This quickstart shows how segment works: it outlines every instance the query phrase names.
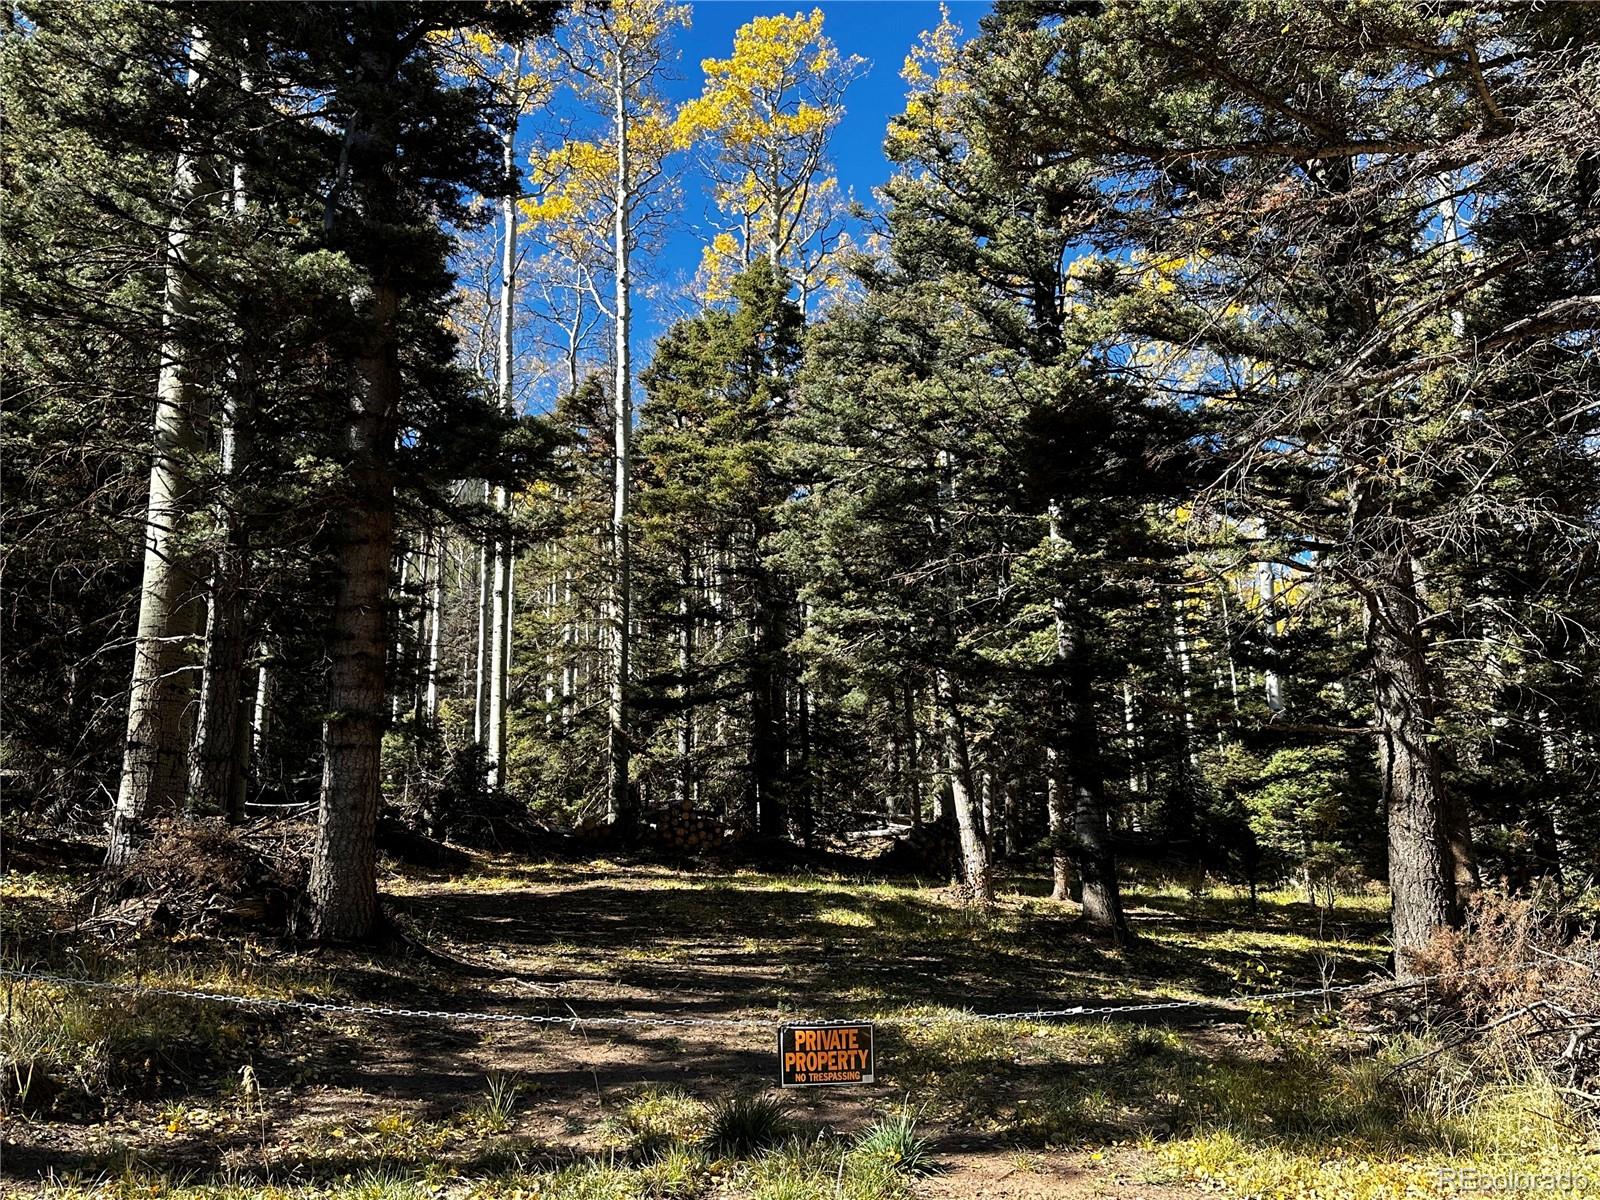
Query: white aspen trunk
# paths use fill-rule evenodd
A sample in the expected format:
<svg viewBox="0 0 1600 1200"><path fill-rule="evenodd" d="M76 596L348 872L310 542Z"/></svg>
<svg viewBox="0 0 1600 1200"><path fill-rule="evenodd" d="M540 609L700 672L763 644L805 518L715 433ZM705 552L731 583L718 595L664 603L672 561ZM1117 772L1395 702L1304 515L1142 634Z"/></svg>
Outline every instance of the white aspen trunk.
<svg viewBox="0 0 1600 1200"><path fill-rule="evenodd" d="M1239 684L1237 668L1233 648L1230 612L1228 601L1228 589L1230 585L1226 579L1220 579L1218 583L1219 600L1224 636L1224 645L1231 701L1235 714L1240 712ZM1217 673L1219 689L1221 681L1219 666ZM1220 727L1218 732L1219 744L1223 736Z"/></svg>
<svg viewBox="0 0 1600 1200"><path fill-rule="evenodd" d="M955 818L964 880L976 901L987 903L993 900L992 870L989 849L984 837L970 757L970 748L964 722L960 712L960 701L955 680L941 667L936 673L935 680L945 741L946 758L949 774L951 805Z"/></svg>
<svg viewBox="0 0 1600 1200"><path fill-rule="evenodd" d="M411 632L413 671L410 680L410 711L413 722L421 723L425 710L425 697L430 673L429 617L432 595L432 583L435 571L435 539L431 530L425 530L421 537L416 580L417 601L411 621Z"/></svg>
<svg viewBox="0 0 1600 1200"><path fill-rule="evenodd" d="M174 213L166 236L163 336L152 426L153 448L146 513L140 599L121 778L109 825L106 862L115 867L131 858L150 812L171 809L181 801L187 780L184 720L189 682L184 660L194 619L193 574L178 538L189 490L188 463L198 446L183 340L190 315L191 222L206 198L198 160L187 150L177 157L172 192ZM191 41L186 85L191 94L200 87L207 44L197 35Z"/></svg>
<svg viewBox="0 0 1600 1200"><path fill-rule="evenodd" d="M1180 678L1180 692L1182 700L1182 714L1186 738L1186 753L1190 767L1196 767L1198 763L1195 735L1196 728L1192 706L1191 665L1190 649L1185 611L1186 595L1181 595L1174 603L1174 628L1176 655Z"/></svg>
<svg viewBox="0 0 1600 1200"><path fill-rule="evenodd" d="M625 55L617 53L613 80L614 130L616 149L616 186L613 242L615 287L614 476L611 532L613 555L609 620L612 635L608 711L608 823L627 829L636 821L630 787L629 692L630 686L631 556L629 522L630 452L632 414L630 341L631 329L630 225L631 185L629 153L630 121Z"/></svg>
<svg viewBox="0 0 1600 1200"><path fill-rule="evenodd" d="M1276 718L1285 711L1282 683L1276 667L1276 657L1281 629L1278 607L1276 575L1272 563L1257 559L1254 568L1254 582L1262 614L1262 623L1268 650L1268 662L1263 672L1263 689L1270 717ZM1242 531L1246 536L1258 539L1264 539L1264 526L1259 519L1252 518L1241 524Z"/></svg>
<svg viewBox="0 0 1600 1200"><path fill-rule="evenodd" d="M921 824L923 815L923 779L921 770L922 756L921 731L916 713L915 683L908 677L903 690L903 713L907 759L905 768L907 805L913 826Z"/></svg>
<svg viewBox="0 0 1600 1200"><path fill-rule="evenodd" d="M443 530L435 531L436 560L430 595L427 673L424 714L427 723L430 727L437 721L439 710L439 672L446 563L446 545Z"/></svg>
<svg viewBox="0 0 1600 1200"><path fill-rule="evenodd" d="M504 787L507 725L507 697L511 643L513 547L509 537L497 540L494 547L491 622L488 652L489 669L486 726L487 781L492 788ZM515 307L518 281L517 238L517 196L509 194L501 198L502 250L496 365L498 400L504 412L512 414L515 406L514 369ZM514 112L501 132L502 166L508 178L516 172L515 143L517 120ZM510 496L504 485L494 488L494 505L503 518L510 510ZM513 93L520 92L523 56L520 46L514 54L511 71Z"/></svg>
<svg viewBox="0 0 1600 1200"><path fill-rule="evenodd" d="M575 306L571 324L565 328L567 338L566 357L567 377L569 393L576 393L580 380L580 354L583 329L584 302L581 278L575 277L573 288Z"/></svg>
<svg viewBox="0 0 1600 1200"><path fill-rule="evenodd" d="M1256 582L1263 610L1266 635L1270 653L1275 657L1280 633L1280 622L1278 618L1275 574L1270 563L1258 563L1257 567ZM1269 712L1274 718L1286 711L1281 678L1271 660L1263 672L1263 688Z"/></svg>
<svg viewBox="0 0 1600 1200"><path fill-rule="evenodd" d="M578 665L578 637L574 624L572 610L573 571L569 565L563 572L562 597L562 639L563 653L561 679L561 718L563 729L570 725L575 701Z"/></svg>
<svg viewBox="0 0 1600 1200"><path fill-rule="evenodd" d="M1125 680L1122 685L1123 713L1123 723L1129 762L1128 787L1130 795L1137 796L1143 794L1144 788L1140 768L1142 750L1138 736L1135 714L1135 703L1131 684Z"/></svg>
<svg viewBox="0 0 1600 1200"><path fill-rule="evenodd" d="M407 628L405 623L396 621L393 667L389 674L391 681L396 681L404 675L408 655L407 648ZM403 603L410 578L412 555L406 540L401 539L396 594ZM391 684L390 705L392 722L398 722L401 707L399 689Z"/></svg>
<svg viewBox="0 0 1600 1200"><path fill-rule="evenodd" d="M887 696L888 720L888 731L885 748L885 782L884 812L887 817L894 818L900 815L902 788L902 737L899 724L898 699L892 690Z"/></svg>
<svg viewBox="0 0 1600 1200"><path fill-rule="evenodd" d="M251 754L258 766L264 759L270 740L273 705L272 699L273 679L270 654L264 652L258 670L251 729Z"/></svg>
<svg viewBox="0 0 1600 1200"><path fill-rule="evenodd" d="M557 584L555 570L556 554L555 543L548 544L548 572L543 590L544 598L543 636L545 648L543 678L544 723L547 729L553 727L556 692L555 672L556 662L555 642L552 637L557 609Z"/></svg>
<svg viewBox="0 0 1600 1200"><path fill-rule="evenodd" d="M489 684L490 641L492 622L492 580L494 569L494 557L490 546L487 542L479 548L477 579L477 620L474 665L474 741L480 745L486 745ZM484 491L486 500L491 497L490 489L486 483Z"/></svg>
<svg viewBox="0 0 1600 1200"><path fill-rule="evenodd" d="M491 789L504 785L504 757L507 722L506 706L510 644L509 634L511 615L512 555L509 541L497 541L491 564L491 599L485 669L487 683L484 716L484 746L488 762L486 780ZM497 488L497 507L505 504L504 488Z"/></svg>

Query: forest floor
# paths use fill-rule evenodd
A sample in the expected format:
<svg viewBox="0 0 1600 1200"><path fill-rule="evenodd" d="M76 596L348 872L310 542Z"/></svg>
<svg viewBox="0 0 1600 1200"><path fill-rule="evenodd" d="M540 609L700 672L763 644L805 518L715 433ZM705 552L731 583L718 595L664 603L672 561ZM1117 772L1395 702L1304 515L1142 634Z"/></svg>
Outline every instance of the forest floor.
<svg viewBox="0 0 1600 1200"><path fill-rule="evenodd" d="M7 958L95 975L262 995L439 1009L644 1018L629 1028L475 1024L331 1014L291 1018L181 1000L95 996L29 984L6 996L12 1042L31 1036L39 1078L1 1121L0 1189L48 1196L327 1197L349 1200L634 1196L878 1200L1186 1195L1465 1196L1461 1170L1560 1169L1600 1188L1600 1164L1521 1092L1438 1106L1390 1084L1396 1044L1310 1004L1271 1007L1228 998L1320 981L1354 982L1382 969L1383 896L1361 894L1320 912L1296 897L1133 887L1128 898L1137 941L1123 950L1096 943L1035 879L1008 879L994 912L979 916L935 888L828 873L790 875L634 862L536 863L476 855L466 871L393 870L381 886L403 929L430 954L308 954L259 943L192 938L87 952L73 937L66 875L14 872L4 880ZM787 1140L767 1152L736 1154L707 1149L704 1134L729 1096L776 1095L776 1024L800 1016L879 1020L876 1084L786 1091ZM965 1015L1153 998L1207 1001L1141 1021L975 1022ZM653 1026L650 1019L749 1018L753 1027ZM926 1146L890 1134L908 1114Z"/></svg>

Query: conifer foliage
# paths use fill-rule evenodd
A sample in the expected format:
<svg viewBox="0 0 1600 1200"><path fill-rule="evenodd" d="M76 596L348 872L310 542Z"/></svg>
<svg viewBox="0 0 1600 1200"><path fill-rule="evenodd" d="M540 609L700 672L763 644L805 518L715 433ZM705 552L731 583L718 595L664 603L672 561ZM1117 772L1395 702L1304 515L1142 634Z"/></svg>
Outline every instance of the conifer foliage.
<svg viewBox="0 0 1600 1200"><path fill-rule="evenodd" d="M569 836L670 852L801 854L897 842L883 861L950 878L981 904L1008 873L1037 873L1092 937L1132 938L1121 887L1132 871L1293 883L1308 896L1386 881L1399 973L1487 882L1582 881L1596 864L1597 427L1600 32L1581 6L1178 0L1004 3L965 30L948 14L908 50L880 188L852 208L834 175L832 143L866 62L835 43L822 11L755 18L700 68L700 93L674 108L666 84L693 8L652 0L593 3L17 3L0 42L7 129L4 283L4 821L103 834L110 877L125 881L155 826L316 816L300 928L321 941L362 941L380 930L375 848L380 819L480 844ZM676 290L661 256L702 184L709 218L698 279Z"/></svg>

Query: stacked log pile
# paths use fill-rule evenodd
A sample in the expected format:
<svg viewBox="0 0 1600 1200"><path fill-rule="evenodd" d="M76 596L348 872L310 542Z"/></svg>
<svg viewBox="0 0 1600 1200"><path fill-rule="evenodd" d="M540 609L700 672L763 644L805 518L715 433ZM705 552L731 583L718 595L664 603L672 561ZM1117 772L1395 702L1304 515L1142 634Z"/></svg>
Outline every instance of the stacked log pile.
<svg viewBox="0 0 1600 1200"><path fill-rule="evenodd" d="M684 853L690 853L721 846L727 838L726 826L717 819L695 813L691 804L675 804L661 813L656 822L656 837L665 848Z"/></svg>

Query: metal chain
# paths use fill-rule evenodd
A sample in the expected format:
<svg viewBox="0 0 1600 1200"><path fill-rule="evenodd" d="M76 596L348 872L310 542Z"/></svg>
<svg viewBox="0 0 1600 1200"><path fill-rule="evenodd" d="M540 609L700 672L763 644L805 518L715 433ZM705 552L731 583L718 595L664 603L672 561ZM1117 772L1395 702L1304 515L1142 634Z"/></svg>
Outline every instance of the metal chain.
<svg viewBox="0 0 1600 1200"><path fill-rule="evenodd" d="M267 997L240 996L228 993L91 979L0 967L0 977L83 989L168 997L273 1011L292 1011L407 1019L426 1019L505 1024L531 1024L578 1027L621 1026L699 1026L748 1027L769 1025L770 1021L754 1018L662 1018L607 1016L594 1017L417 1009Z"/></svg>
<svg viewBox="0 0 1600 1200"><path fill-rule="evenodd" d="M593 1028L644 1027L771 1028L785 1021L763 1018L584 1016L417 1009L280 998L242 996L229 993L59 975L20 968L0 967L0 978L88 990L167 997L268 1011L293 1011L370 1017ZM1439 981L1515 969L1526 964L1509 964L1403 981L1377 980L1224 998L1155 1001L1120 1005L1078 1005L1067 1008L990 1013L961 1012L943 1016L888 1017L876 1023L888 1025L927 1026L953 1021L1000 1022L1036 1022L1075 1017L1119 1018L1135 1014L1234 1004L1273 1002L1353 993L1376 988L1407 989ZM787 1021L802 1020L797 1014Z"/></svg>

